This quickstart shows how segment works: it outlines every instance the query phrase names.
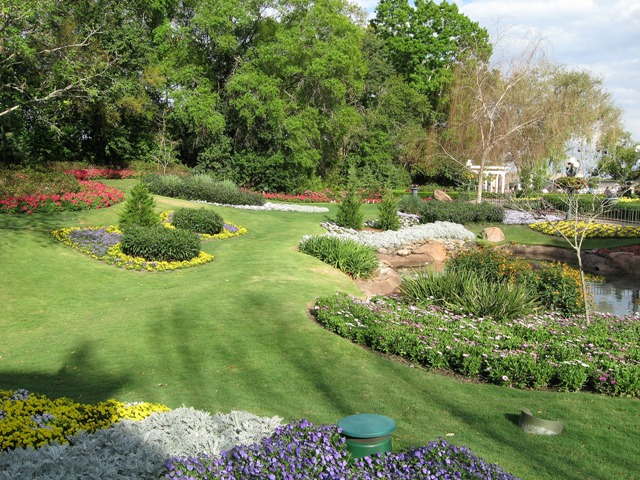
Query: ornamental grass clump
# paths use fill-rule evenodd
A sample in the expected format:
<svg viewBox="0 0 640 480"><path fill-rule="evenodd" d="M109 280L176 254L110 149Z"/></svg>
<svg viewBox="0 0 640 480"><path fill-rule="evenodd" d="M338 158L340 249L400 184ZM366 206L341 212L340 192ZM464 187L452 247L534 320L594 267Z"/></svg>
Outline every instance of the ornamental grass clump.
<svg viewBox="0 0 640 480"><path fill-rule="evenodd" d="M446 270L454 276L461 275L463 279L465 272L474 272L497 286L503 283L514 286L529 292L529 296L544 308L567 315L575 315L584 312L585 300L581 283L579 271L559 262L555 262L539 264L535 270L529 263L493 247L478 247L462 251L447 260ZM504 289L500 291L506 295L499 298L509 304L510 295ZM533 313L531 309L524 309L521 314ZM586 301L591 301L588 288ZM527 302L524 302L523 306L533 306ZM466 313L477 313L470 309ZM500 300L496 296L496 303ZM450 304L446 308L453 308Z"/></svg>
<svg viewBox="0 0 640 480"><path fill-rule="evenodd" d="M313 256L355 278L370 278L378 267L378 260L376 252L374 248L355 241L350 239L327 235L320 236L311 236L303 238L299 245L299 250L303 253Z"/></svg>
<svg viewBox="0 0 640 480"><path fill-rule="evenodd" d="M526 284L516 283L503 279L499 281L488 278L480 272L466 270L461 272L447 271L441 273L431 272L423 272L412 278L404 278L400 287L402 294L418 305L436 305L457 313L469 314L480 317L486 316L502 321L533 313L541 309L539 300Z"/></svg>

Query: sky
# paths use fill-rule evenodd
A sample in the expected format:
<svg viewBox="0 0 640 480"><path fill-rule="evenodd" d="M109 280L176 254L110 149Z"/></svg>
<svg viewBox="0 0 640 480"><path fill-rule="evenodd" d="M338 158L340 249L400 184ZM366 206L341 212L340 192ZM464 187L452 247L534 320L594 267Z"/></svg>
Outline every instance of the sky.
<svg viewBox="0 0 640 480"><path fill-rule="evenodd" d="M614 104L623 110L623 123L634 141L640 143L640 0L460 0L452 2L457 4L460 12L487 29L491 35L508 27L524 33L530 32L543 38L547 57L571 70L586 70L603 79L604 88L611 94ZM379 0L354 0L372 15Z"/></svg>

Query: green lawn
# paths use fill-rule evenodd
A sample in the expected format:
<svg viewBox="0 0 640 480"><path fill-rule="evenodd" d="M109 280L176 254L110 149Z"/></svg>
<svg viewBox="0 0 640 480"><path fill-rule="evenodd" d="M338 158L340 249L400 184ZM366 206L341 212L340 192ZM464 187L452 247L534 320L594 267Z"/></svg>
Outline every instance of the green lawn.
<svg viewBox="0 0 640 480"><path fill-rule="evenodd" d="M247 236L205 243L204 249L217 257L212 263L191 269L164 273L144 273L121 270L99 263L53 240L48 232L60 227L116 224L123 204L103 210L32 216L0 216L0 272L2 276L0 328L0 389L24 388L53 397L67 396L84 403L108 399L160 402L174 408L185 405L213 412L245 409L259 415L278 415L288 420L305 417L316 423L334 423L344 416L360 412L380 413L395 418L394 448L423 444L442 436L453 443L467 445L480 456L525 479L615 479L640 477L637 457L640 440L640 402L636 399L609 398L590 394L523 391L490 385L479 385L423 371L370 352L328 332L308 318L307 310L317 297L339 291L359 294L353 280L295 249L302 235L324 232L318 223L336 214L332 204L330 214L250 211L215 208L226 220L249 228ZM528 436L515 425L522 406L543 417L565 421L565 432L559 437ZM195 205L189 202L157 197L158 210ZM375 216L376 206L365 206L368 218Z"/></svg>

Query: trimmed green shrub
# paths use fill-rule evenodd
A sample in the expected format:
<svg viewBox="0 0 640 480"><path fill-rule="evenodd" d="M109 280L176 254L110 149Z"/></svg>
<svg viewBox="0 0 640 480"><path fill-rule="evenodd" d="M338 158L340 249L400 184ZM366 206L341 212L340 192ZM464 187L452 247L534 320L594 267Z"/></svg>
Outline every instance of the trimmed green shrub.
<svg viewBox="0 0 640 480"><path fill-rule="evenodd" d="M262 194L239 189L232 181L220 181L209 175L203 174L187 176L165 175L150 175L143 177L143 181L154 194L189 200L199 200L214 203L233 205L263 205L265 200Z"/></svg>
<svg viewBox="0 0 640 480"><path fill-rule="evenodd" d="M125 230L121 239L121 249L126 254L137 257L141 257L149 261L185 261L190 260L198 256L200 252L200 241L197 234L186 230L176 229L171 229L161 226L144 227L136 225L132 225Z"/></svg>
<svg viewBox="0 0 640 480"><path fill-rule="evenodd" d="M502 207L485 202L478 204L451 202L431 201L423 203L420 213L420 223L432 223L438 221L447 221L461 224L474 223L502 223L504 216L504 210Z"/></svg>
<svg viewBox="0 0 640 480"><path fill-rule="evenodd" d="M421 213L423 204L426 202L419 197L412 195L405 195L400 198L398 205L398 209L402 212L407 214L411 214L418 215Z"/></svg>
<svg viewBox="0 0 640 480"><path fill-rule="evenodd" d="M359 231L363 226L364 218L364 214L361 210L361 205L357 194L354 188L349 188L345 197L338 207L336 215L336 223L340 226L347 228L351 228Z"/></svg>
<svg viewBox="0 0 640 480"><path fill-rule="evenodd" d="M133 187L127 196L124 209L119 218L119 225L123 230L133 225L143 226L148 227L160 224L160 219L159 214L156 214L154 210L156 205L154 200L146 186L140 182Z"/></svg>
<svg viewBox="0 0 640 480"><path fill-rule="evenodd" d="M324 235L322 236L312 236L304 238L299 245L299 250L304 253L313 256L330 265L356 278L370 278L378 266L378 260L375 249L352 240L333 236Z"/></svg>
<svg viewBox="0 0 640 480"><path fill-rule="evenodd" d="M218 234L222 231L224 224L223 218L214 211L205 209L194 209L184 208L175 211L173 215L172 223L176 228L186 230L197 233L202 233L212 235Z"/></svg>
<svg viewBox="0 0 640 480"><path fill-rule="evenodd" d="M397 213L397 202L394 196L388 189L383 194L381 202L378 205L378 218L376 222L377 228L387 231L388 230L398 230L400 226L400 222Z"/></svg>

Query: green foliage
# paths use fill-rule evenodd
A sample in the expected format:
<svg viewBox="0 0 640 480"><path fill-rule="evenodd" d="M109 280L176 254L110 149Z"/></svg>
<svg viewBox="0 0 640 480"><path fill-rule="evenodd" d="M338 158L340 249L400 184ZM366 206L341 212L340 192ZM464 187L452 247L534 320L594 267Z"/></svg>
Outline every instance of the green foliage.
<svg viewBox="0 0 640 480"><path fill-rule="evenodd" d="M413 195L403 195L400 199L398 205L398 210L404 213L417 215L421 214L424 202L424 201L421 197Z"/></svg>
<svg viewBox="0 0 640 480"><path fill-rule="evenodd" d="M345 196L339 206L336 215L336 223L340 226L357 230L360 230L363 226L364 218L364 214L361 210L361 206L359 197L354 187L349 187Z"/></svg>
<svg viewBox="0 0 640 480"><path fill-rule="evenodd" d="M346 239L333 236L324 235L322 236L310 236L302 240L299 246L300 251L306 254L313 256L330 265L356 278L369 278L378 267L378 259L374 248L361 244L350 239Z"/></svg>
<svg viewBox="0 0 640 480"><path fill-rule="evenodd" d="M376 8L376 16L371 22L375 33L385 41L391 62L398 73L420 92L428 96L434 108L438 105L440 96L446 93L452 79L452 66L463 57L466 49L472 46L488 59L491 53L488 32L459 12L456 4L429 0L419 1L412 5L406 0L382 0Z"/></svg>
<svg viewBox="0 0 640 480"><path fill-rule="evenodd" d="M200 252L200 240L198 234L186 230L172 229L159 225L150 227L135 225L130 225L123 233L121 240L121 249L125 254L143 258L148 261L188 261L198 256Z"/></svg>
<svg viewBox="0 0 640 480"><path fill-rule="evenodd" d="M452 202L430 201L423 204L420 214L420 219L421 223L432 223L438 221L447 221L461 224L474 223L502 223L504 216L504 210L502 207L485 202L479 204L475 204Z"/></svg>
<svg viewBox="0 0 640 480"><path fill-rule="evenodd" d="M536 293L541 302L548 309L559 312L566 315L576 315L584 313L585 300L583 297L579 272L564 264L556 262L543 265L542 268L533 269L524 279L531 290Z"/></svg>
<svg viewBox="0 0 640 480"><path fill-rule="evenodd" d="M160 224L160 217L154 210L156 205L155 201L146 186L143 182L139 182L132 188L126 198L124 210L120 215L119 224L121 228L126 229L133 225L144 226L146 227Z"/></svg>
<svg viewBox="0 0 640 480"><path fill-rule="evenodd" d="M190 200L198 200L216 203L234 205L263 205L265 200L262 194L240 190L233 182L216 180L213 176L205 174L198 174L189 176L161 175L151 175L143 177L143 182L148 186L149 190L155 194Z"/></svg>
<svg viewBox="0 0 640 480"><path fill-rule="evenodd" d="M378 218L376 222L377 228L384 230L398 230L400 226L400 222L397 214L398 212L398 203L395 197L389 189L384 191L381 202L378 205Z"/></svg>
<svg viewBox="0 0 640 480"><path fill-rule="evenodd" d="M214 235L222 231L224 224L223 218L214 211L205 209L195 209L183 208L175 211L172 219L172 223L176 228L186 230L197 233L202 233Z"/></svg>
<svg viewBox="0 0 640 480"><path fill-rule="evenodd" d="M470 270L461 271L447 271L440 273L428 272L419 274L414 278L405 278L400 288L403 295L420 305L434 304L456 313L469 314L480 317L489 316L496 320L509 320L517 317L535 312L540 306L539 300L526 284L514 283L504 279L497 281L488 278L481 272Z"/></svg>
<svg viewBox="0 0 640 480"><path fill-rule="evenodd" d="M524 286L546 309L568 315L574 315L584 312L584 301L582 292L579 272L564 264L560 263L541 264L533 268L527 262L513 257L495 248L477 248L461 252L447 261L446 267L447 271L460 275L466 272L474 272L485 277L488 281L498 283L506 281L510 283Z"/></svg>

